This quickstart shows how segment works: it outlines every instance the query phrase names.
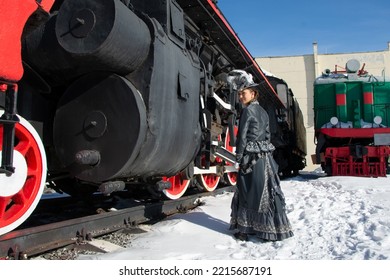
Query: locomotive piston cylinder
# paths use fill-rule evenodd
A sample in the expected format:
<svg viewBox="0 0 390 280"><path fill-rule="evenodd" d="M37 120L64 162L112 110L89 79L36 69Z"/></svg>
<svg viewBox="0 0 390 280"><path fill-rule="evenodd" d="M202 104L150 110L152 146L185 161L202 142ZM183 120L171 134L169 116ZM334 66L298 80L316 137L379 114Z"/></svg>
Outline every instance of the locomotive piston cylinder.
<svg viewBox="0 0 390 280"><path fill-rule="evenodd" d="M127 75L140 67L148 57L151 41L150 31L145 22L134 13L119 0L94 1L90 0L66 0L61 6L57 14L53 14L47 22L39 27L23 40L24 60L51 83L64 84L92 71L108 71L123 75Z"/></svg>
<svg viewBox="0 0 390 280"><path fill-rule="evenodd" d="M68 0L64 2L59 10L56 23L56 33L57 39L62 48L77 60L80 59L86 60L93 65L100 67L104 66L107 70L114 69L118 73L124 74L132 72L140 66L147 57L151 41L150 31L144 22L135 14L130 10L119 0L91 1L93 0Z"/></svg>
<svg viewBox="0 0 390 280"><path fill-rule="evenodd" d="M119 75L103 72L98 72L86 75L74 82L67 90L59 102L54 121L54 142L58 157L64 166L66 166L73 175L81 180L93 182L112 181L127 175L131 172L133 164L145 139L147 126L145 105L139 92L132 83Z"/></svg>

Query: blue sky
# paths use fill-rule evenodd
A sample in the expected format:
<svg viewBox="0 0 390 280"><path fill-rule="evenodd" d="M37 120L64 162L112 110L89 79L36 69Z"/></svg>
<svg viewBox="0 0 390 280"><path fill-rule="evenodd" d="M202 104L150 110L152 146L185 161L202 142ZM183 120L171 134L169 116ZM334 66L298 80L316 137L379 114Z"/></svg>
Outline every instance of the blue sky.
<svg viewBox="0 0 390 280"><path fill-rule="evenodd" d="M312 54L312 43L317 41L319 54L381 51L387 49L387 44L390 40L390 0L354 0L350 1L342 0L337 1L301 0L242 0L238 1L232 0L218 0L218 6L251 54L255 57L274 56L282 56Z"/></svg>

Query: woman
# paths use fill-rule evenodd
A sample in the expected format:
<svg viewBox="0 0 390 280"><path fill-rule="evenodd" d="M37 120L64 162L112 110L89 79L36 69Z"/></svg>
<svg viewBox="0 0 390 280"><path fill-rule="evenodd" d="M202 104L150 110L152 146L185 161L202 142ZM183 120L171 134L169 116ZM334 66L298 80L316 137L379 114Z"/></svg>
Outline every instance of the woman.
<svg viewBox="0 0 390 280"><path fill-rule="evenodd" d="M234 74L241 73L235 78L236 84L233 80L233 87L237 90L243 109L240 117L236 145L236 160L239 166L237 186L232 202L232 207L230 229L239 229L234 235L239 240L248 241L248 234L255 234L261 239L269 241L281 240L293 236L290 224L285 211L285 201L284 196L280 187L280 182L277 173L277 165L272 156L272 151L275 149L270 140L269 118L267 113L259 104L257 100L258 92L250 74L239 72L242 70L236 70Z"/></svg>

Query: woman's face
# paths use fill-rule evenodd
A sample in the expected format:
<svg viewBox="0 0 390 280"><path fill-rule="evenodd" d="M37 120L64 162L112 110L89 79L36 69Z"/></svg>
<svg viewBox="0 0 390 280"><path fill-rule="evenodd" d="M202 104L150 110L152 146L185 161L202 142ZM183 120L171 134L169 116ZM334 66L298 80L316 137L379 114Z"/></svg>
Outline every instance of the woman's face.
<svg viewBox="0 0 390 280"><path fill-rule="evenodd" d="M240 102L244 105L248 105L255 97L255 91L251 90L253 89L247 88L249 89L245 89L239 92L238 94Z"/></svg>

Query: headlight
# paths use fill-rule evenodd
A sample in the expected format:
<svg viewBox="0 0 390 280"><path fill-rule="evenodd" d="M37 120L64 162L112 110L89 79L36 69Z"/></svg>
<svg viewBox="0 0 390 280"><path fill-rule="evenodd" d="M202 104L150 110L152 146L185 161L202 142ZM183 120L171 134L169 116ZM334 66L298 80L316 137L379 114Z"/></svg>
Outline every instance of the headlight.
<svg viewBox="0 0 390 280"><path fill-rule="evenodd" d="M373 120L375 124L377 124L378 125L382 123L382 117L380 116L375 116Z"/></svg>
<svg viewBox="0 0 390 280"><path fill-rule="evenodd" d="M333 117L330 119L330 123L334 126L336 126L337 125L339 121L337 117Z"/></svg>

